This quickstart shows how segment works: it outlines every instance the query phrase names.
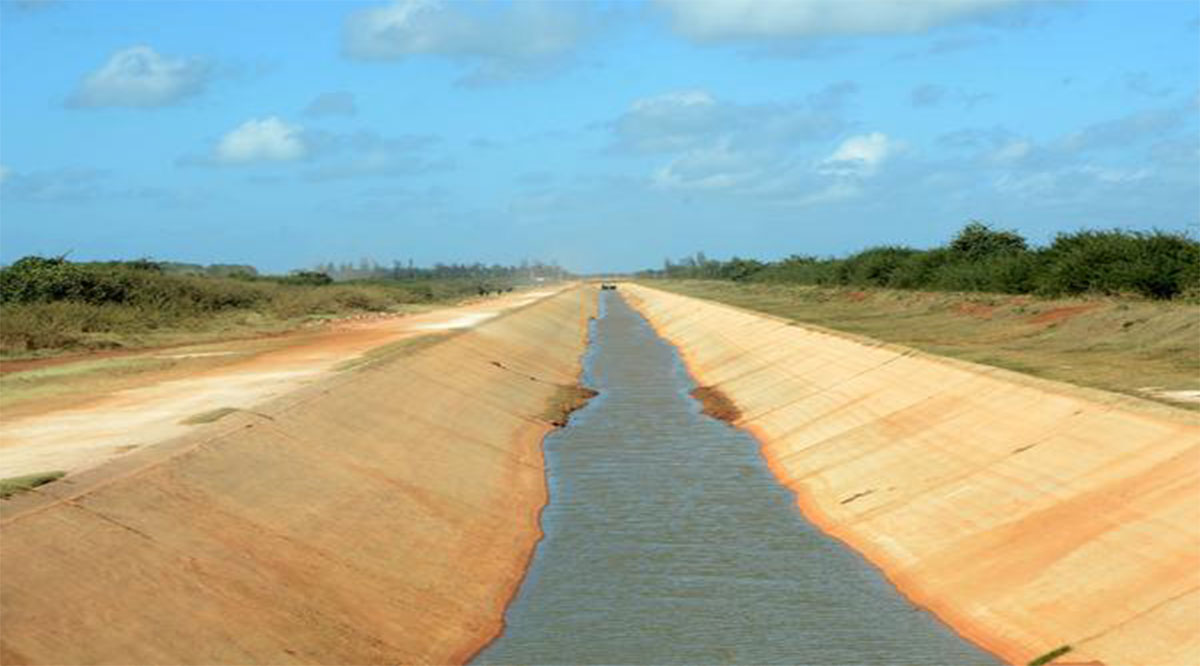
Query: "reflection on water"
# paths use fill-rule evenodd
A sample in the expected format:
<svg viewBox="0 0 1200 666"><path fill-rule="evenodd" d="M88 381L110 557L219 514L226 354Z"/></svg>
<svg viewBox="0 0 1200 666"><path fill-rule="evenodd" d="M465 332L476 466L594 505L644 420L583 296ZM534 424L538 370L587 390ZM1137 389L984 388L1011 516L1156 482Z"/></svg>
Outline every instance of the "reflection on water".
<svg viewBox="0 0 1200 666"><path fill-rule="evenodd" d="M993 658L964 642L928 614L909 605L871 566L808 524L794 507L794 497L770 475L751 436L704 416L687 392L693 385L677 355L616 292L605 291L585 365L585 382L602 393L571 419L570 426L549 436L545 442L551 497L542 518L545 535L522 588L506 614L506 632L477 658L476 663L607 663L997 664Z"/></svg>

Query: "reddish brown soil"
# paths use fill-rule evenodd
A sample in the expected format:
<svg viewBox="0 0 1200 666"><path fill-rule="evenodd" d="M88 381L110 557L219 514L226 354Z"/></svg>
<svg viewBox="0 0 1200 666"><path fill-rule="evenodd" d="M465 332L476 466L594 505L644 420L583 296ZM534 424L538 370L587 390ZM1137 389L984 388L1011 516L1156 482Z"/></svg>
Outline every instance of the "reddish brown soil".
<svg viewBox="0 0 1200 666"><path fill-rule="evenodd" d="M736 422L742 415L738 407L718 388L711 386L699 386L691 391L690 395L702 404L702 413L716 419L731 423Z"/></svg>
<svg viewBox="0 0 1200 666"><path fill-rule="evenodd" d="M954 311L959 314L967 315L983 319L991 319L996 307L979 303L964 302L956 305Z"/></svg>
<svg viewBox="0 0 1200 666"><path fill-rule="evenodd" d="M1048 324L1061 323L1081 314L1088 311L1098 308L1100 304L1085 304L1076 306L1065 306L1045 311L1030 317L1029 322L1037 324Z"/></svg>

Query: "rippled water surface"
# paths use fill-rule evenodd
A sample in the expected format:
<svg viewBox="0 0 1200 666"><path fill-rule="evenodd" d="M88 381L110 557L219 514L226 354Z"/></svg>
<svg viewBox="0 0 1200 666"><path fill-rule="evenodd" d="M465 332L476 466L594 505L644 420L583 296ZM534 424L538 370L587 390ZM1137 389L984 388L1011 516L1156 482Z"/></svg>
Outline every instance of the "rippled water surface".
<svg viewBox="0 0 1200 666"><path fill-rule="evenodd" d="M676 354L617 293L602 292L601 313L585 363L585 382L602 393L572 418L568 427L549 436L545 442L551 497L543 515L544 536L520 593L507 611L505 633L476 659L476 663L654 663L933 664L977 665L998 663L910 604L859 556L815 530L795 509L793 497L768 471L751 436L699 414L699 405L686 394L694 386Z"/></svg>

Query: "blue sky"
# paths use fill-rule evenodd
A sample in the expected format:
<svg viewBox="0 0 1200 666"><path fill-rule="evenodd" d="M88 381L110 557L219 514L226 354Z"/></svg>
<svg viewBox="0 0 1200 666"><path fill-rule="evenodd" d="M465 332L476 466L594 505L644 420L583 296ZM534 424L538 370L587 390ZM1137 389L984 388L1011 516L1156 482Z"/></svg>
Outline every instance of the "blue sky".
<svg viewBox="0 0 1200 666"><path fill-rule="evenodd" d="M137 258L249 263L275 273L328 261L509 262L542 258L581 272L640 269L700 250L717 257L839 254L878 244L935 245L973 218L1020 231L1036 244L1083 227L1200 231L1200 7L1194 2L833 1L667 0L611 3L273 2L80 2L2 0L0 12L0 260L70 252L73 259Z"/></svg>

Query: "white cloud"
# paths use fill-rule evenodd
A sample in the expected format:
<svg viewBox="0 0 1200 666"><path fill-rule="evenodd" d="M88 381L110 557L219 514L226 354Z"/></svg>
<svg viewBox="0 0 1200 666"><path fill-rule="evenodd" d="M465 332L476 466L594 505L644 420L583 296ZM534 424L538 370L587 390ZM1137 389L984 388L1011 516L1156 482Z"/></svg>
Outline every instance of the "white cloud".
<svg viewBox="0 0 1200 666"><path fill-rule="evenodd" d="M871 175L900 146L881 132L873 132L868 134L853 136L844 140L832 154L822 162L820 169L823 173L834 175Z"/></svg>
<svg viewBox="0 0 1200 666"><path fill-rule="evenodd" d="M714 41L844 35L910 33L921 32L940 25L979 18L998 10L1023 4L1020 0L908 0L904 2L892 2L857 0L655 0L656 4L667 12L676 31L696 41Z"/></svg>
<svg viewBox="0 0 1200 666"><path fill-rule="evenodd" d="M734 188L751 182L760 177L765 164L754 156L732 149L726 141L715 146L689 151L654 172L651 179L652 186L659 189L687 189L716 190Z"/></svg>
<svg viewBox="0 0 1200 666"><path fill-rule="evenodd" d="M722 130L724 113L710 94L700 89L670 92L636 100L631 104L628 112L617 120L616 129L624 146L637 150L652 152L686 149Z"/></svg>
<svg viewBox="0 0 1200 666"><path fill-rule="evenodd" d="M438 0L398 0L386 6L359 10L349 15L344 28L343 51L350 57L369 60L396 60L415 55L435 55L471 61L477 68L462 80L469 85L507 80L542 72L559 63L590 31L579 5L573 3L517 2L502 7L481 5L475 6L442 2Z"/></svg>
<svg viewBox="0 0 1200 666"><path fill-rule="evenodd" d="M1189 113L1183 108L1175 106L1163 108L1146 110L1129 114L1113 120L1090 125L1077 132L1068 135L1060 142L1063 149L1070 151L1081 151L1117 148L1126 149L1131 145L1146 140L1164 136L1186 124L1189 119Z"/></svg>
<svg viewBox="0 0 1200 666"><path fill-rule="evenodd" d="M844 82L827 86L801 101L788 103L743 105L719 100L705 90L681 90L635 100L626 112L612 123L620 148L641 152L672 152L713 146L723 141L741 150L785 146L796 142L828 138L843 130L845 125L843 116L846 104L857 89L853 84Z"/></svg>
<svg viewBox="0 0 1200 666"><path fill-rule="evenodd" d="M818 203L847 198L859 191L854 183L840 183L871 171L897 144L885 140L881 150L866 137L867 145L860 152L875 148L879 153L847 155L858 143L849 140L836 164L812 155L818 141L831 140L850 126L845 113L858 88L847 81L824 87L797 101L783 103L741 104L720 100L706 90L693 89L673 91L632 101L627 111L612 123L616 150L637 154L664 154L669 157L649 174L649 184L653 189L719 192L777 199L807 197L803 203Z"/></svg>
<svg viewBox="0 0 1200 666"><path fill-rule="evenodd" d="M169 105L201 92L209 80L209 67L195 59L172 58L161 55L148 46L138 45L117 51L97 70L87 75L67 102L70 107L132 107L149 108Z"/></svg>
<svg viewBox="0 0 1200 666"><path fill-rule="evenodd" d="M216 162L226 164L243 164L259 162L282 162L300 160L308 154L308 148L305 142L302 128L285 122L277 117L272 116L261 119L250 119L229 132L222 137L215 148L214 157Z"/></svg>

